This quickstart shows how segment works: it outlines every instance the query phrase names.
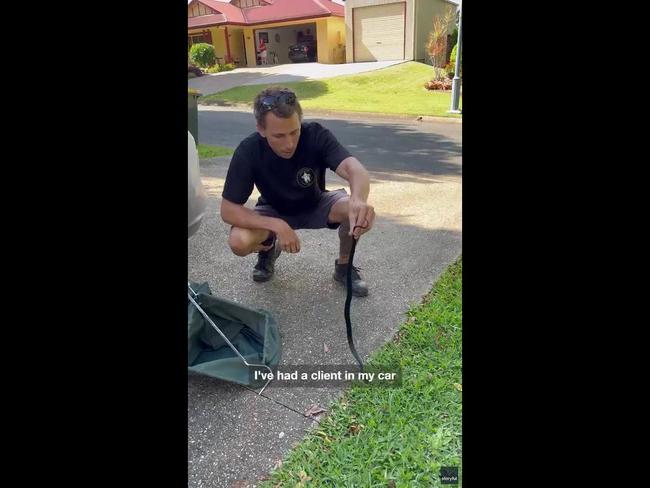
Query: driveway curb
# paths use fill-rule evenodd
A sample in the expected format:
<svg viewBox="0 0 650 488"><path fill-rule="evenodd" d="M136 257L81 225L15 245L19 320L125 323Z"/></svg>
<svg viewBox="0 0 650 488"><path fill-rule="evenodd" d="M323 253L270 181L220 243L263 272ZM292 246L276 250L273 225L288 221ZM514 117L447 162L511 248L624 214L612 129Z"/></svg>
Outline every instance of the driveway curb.
<svg viewBox="0 0 650 488"><path fill-rule="evenodd" d="M452 117L420 115L371 112L341 111L314 109L303 109L303 115L310 117L312 116L316 117L335 118L351 120L364 120L362 119L411 121L430 122L457 123L462 123L462 117ZM198 108L201 111L219 111L252 112L252 105L247 104L214 105L212 104L206 105L199 103Z"/></svg>

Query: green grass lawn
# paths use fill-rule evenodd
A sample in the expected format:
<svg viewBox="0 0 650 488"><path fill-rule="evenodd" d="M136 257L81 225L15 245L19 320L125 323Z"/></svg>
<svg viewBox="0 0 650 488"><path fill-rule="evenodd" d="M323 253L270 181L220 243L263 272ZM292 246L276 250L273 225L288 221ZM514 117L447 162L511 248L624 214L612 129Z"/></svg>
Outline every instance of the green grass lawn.
<svg viewBox="0 0 650 488"><path fill-rule="evenodd" d="M331 408L328 415L312 433L289 453L282 465L260 486L267 488L278 486L387 487L440 487L440 467L461 466L462 355L461 350L462 307L461 302L462 280L462 257L440 277L422 305L411 309L395 340L373 355L370 362L374 365L400 364L402 371L402 387L396 388L351 387ZM462 483L461 469L458 475Z"/></svg>
<svg viewBox="0 0 650 488"><path fill-rule="evenodd" d="M413 61L362 74L343 76L322 80L286 83L281 84L295 91L303 108L308 109L368 112L399 114L461 117L457 114L448 114L451 100L450 92L427 91L423 85L432 78L433 71L431 66ZM207 104L218 104L224 102L234 104L252 104L254 97L265 85L252 85L233 88L222 92L201 97L198 103ZM462 109L462 96L460 105Z"/></svg>
<svg viewBox="0 0 650 488"><path fill-rule="evenodd" d="M198 144L198 150L199 158L202 159L218 157L224 156L228 156L234 153L234 150L230 148L203 144Z"/></svg>

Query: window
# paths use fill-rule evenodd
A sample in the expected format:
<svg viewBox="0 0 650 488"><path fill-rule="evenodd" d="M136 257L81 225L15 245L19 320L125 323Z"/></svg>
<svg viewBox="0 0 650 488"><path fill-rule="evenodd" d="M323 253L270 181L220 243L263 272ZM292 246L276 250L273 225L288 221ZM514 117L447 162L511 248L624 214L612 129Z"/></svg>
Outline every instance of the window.
<svg viewBox="0 0 650 488"><path fill-rule="evenodd" d="M197 34L191 34L188 38L188 50L194 44L201 43L205 43L212 44L211 34L208 32Z"/></svg>

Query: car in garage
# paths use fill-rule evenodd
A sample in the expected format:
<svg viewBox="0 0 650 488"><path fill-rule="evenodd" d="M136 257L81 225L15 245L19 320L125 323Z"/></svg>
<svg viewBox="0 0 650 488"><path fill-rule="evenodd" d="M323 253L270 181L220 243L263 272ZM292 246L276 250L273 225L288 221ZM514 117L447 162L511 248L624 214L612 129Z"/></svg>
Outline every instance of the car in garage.
<svg viewBox="0 0 650 488"><path fill-rule="evenodd" d="M317 59L317 45L316 41L303 41L290 46L288 54L289 58L293 63L302 62L315 62Z"/></svg>

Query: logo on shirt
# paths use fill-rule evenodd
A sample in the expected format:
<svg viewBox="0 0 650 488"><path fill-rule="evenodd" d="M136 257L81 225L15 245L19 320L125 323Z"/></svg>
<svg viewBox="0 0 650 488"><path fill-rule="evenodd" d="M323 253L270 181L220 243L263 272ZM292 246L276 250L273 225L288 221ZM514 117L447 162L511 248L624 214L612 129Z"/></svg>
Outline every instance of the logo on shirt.
<svg viewBox="0 0 650 488"><path fill-rule="evenodd" d="M301 168L297 173L297 181L299 185L305 188L309 187L313 184L315 180L315 176L314 171L310 168Z"/></svg>

